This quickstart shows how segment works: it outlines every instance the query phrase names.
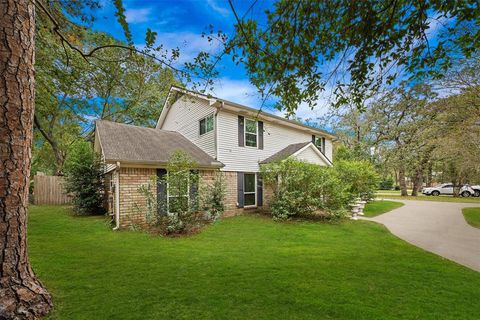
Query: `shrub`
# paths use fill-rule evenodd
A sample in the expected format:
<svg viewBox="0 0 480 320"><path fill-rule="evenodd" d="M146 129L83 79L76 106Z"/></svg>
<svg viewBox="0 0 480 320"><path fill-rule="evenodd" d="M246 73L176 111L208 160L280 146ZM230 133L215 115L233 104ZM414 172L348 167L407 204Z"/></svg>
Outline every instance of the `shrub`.
<svg viewBox="0 0 480 320"><path fill-rule="evenodd" d="M379 187L380 190L392 190L394 183L393 179L391 177L386 179L385 179L380 182Z"/></svg>
<svg viewBox="0 0 480 320"><path fill-rule="evenodd" d="M355 198L359 197L366 200L374 198L378 183L379 178L373 166L370 162L363 160L344 160L338 161L334 164L334 169L337 173L342 183L346 186L347 190L351 197Z"/></svg>
<svg viewBox="0 0 480 320"><path fill-rule="evenodd" d="M149 183L138 188L139 193L145 198L146 208L142 209L136 204L137 210L145 210L144 214L147 223L151 226L159 229L162 234L175 234L190 233L198 229L204 224L216 219L224 212L224 205L225 189L224 182L220 175L217 175L212 184L203 186L198 188L199 181L197 168L197 164L185 153L181 151L177 151L171 156L167 165L167 170L168 174L163 177L162 181L158 181L156 177L152 177ZM168 192L168 208L157 202L157 195L156 193L157 183L163 183L167 186ZM190 192L192 188L196 188L197 192Z"/></svg>
<svg viewBox="0 0 480 320"><path fill-rule="evenodd" d="M263 166L261 172L265 185L269 185L274 187L274 195L270 204L271 209L274 219L285 220L293 216L308 215L316 213L320 210L327 214L331 217L344 215L349 198L336 173L331 167L322 167L293 159L288 159L284 161Z"/></svg>
<svg viewBox="0 0 480 320"><path fill-rule="evenodd" d="M73 200L74 212L81 214L99 214L104 213L103 204L104 170L100 158L93 150L91 143L84 141L78 141L73 146L65 165L65 184L66 191L72 194Z"/></svg>
<svg viewBox="0 0 480 320"><path fill-rule="evenodd" d="M202 185L199 191L200 200L201 204L201 208L207 215L207 219L211 220L215 220L219 218L223 213L225 209L225 203L226 187L225 180L221 172L216 172L212 183L206 183Z"/></svg>

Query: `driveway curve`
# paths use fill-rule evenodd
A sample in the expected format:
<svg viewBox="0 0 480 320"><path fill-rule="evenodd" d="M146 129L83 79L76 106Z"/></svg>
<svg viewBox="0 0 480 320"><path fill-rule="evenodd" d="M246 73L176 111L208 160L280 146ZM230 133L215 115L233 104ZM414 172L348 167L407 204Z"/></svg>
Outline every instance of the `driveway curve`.
<svg viewBox="0 0 480 320"><path fill-rule="evenodd" d="M463 216L461 209L467 207L480 207L480 203L453 203L428 201L398 200L393 200L404 203L405 205L382 215L367 219L385 225L393 234L406 241L419 247L480 272L480 229L475 228L467 224Z"/></svg>

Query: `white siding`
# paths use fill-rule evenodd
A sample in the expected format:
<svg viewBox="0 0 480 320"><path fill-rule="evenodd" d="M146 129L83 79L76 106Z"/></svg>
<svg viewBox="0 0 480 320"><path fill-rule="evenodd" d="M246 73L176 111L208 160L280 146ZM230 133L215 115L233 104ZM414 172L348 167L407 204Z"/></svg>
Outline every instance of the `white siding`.
<svg viewBox="0 0 480 320"><path fill-rule="evenodd" d="M238 147L238 115L230 112L220 111L218 115L218 127L219 153L218 160L222 162L226 166L221 170L228 171L259 172L259 167L258 163L291 144L311 141L311 134L275 123L269 122L264 120L264 149L260 150L256 148L242 147ZM327 139L326 145L331 147L331 142Z"/></svg>
<svg viewBox="0 0 480 320"><path fill-rule="evenodd" d="M331 161L333 162L333 145L332 140L328 139L326 139L325 142L325 151L324 153L327 158Z"/></svg>
<svg viewBox="0 0 480 320"><path fill-rule="evenodd" d="M199 130L199 120L215 112L216 108L209 105L208 101L190 96L184 96L170 106L170 109L162 126L161 129L165 130L176 131L180 133L199 147L212 157L216 157L215 142L215 137L214 133L215 129L201 136Z"/></svg>
<svg viewBox="0 0 480 320"><path fill-rule="evenodd" d="M316 148L312 146L307 148L300 153L295 156L298 160L306 161L307 162L324 166L328 165L327 164L312 148Z"/></svg>

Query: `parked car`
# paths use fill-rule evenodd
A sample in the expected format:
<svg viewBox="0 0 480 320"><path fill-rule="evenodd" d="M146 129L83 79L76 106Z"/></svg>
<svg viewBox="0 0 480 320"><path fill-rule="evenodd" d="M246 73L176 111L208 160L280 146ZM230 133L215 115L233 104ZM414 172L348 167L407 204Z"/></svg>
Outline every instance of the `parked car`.
<svg viewBox="0 0 480 320"><path fill-rule="evenodd" d="M468 185L464 185L460 190L459 194L463 197L471 197L469 196L479 197L480 195L480 186L478 185L472 186Z"/></svg>
<svg viewBox="0 0 480 320"><path fill-rule="evenodd" d="M445 184L442 184L432 187L423 188L421 193L428 196L433 195L431 196L448 195L453 195L453 184L447 184L449 183Z"/></svg>
<svg viewBox="0 0 480 320"><path fill-rule="evenodd" d="M431 196L448 195L453 195L454 191L453 184L449 183L447 183L432 187L422 188L422 193L428 196L433 195ZM463 197L468 197L472 196L479 197L480 195L480 186L473 186L465 185L460 188L459 194Z"/></svg>

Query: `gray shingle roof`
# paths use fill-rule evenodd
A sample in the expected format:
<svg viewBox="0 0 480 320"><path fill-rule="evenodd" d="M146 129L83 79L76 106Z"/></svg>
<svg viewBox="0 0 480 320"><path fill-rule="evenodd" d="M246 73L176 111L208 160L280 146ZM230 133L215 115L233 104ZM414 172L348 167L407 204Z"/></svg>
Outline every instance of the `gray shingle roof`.
<svg viewBox="0 0 480 320"><path fill-rule="evenodd" d="M113 122L104 120L97 120L96 127L100 144L106 161L114 161L161 165L167 163L171 155L177 150L182 150L191 156L194 161L201 167L214 167L218 168L224 165L210 156L178 132L141 127Z"/></svg>
<svg viewBox="0 0 480 320"><path fill-rule="evenodd" d="M285 159L292 155L310 143L312 142L308 141L307 142L292 144L281 150L271 156L260 162L260 164L266 164L268 163L280 161Z"/></svg>

